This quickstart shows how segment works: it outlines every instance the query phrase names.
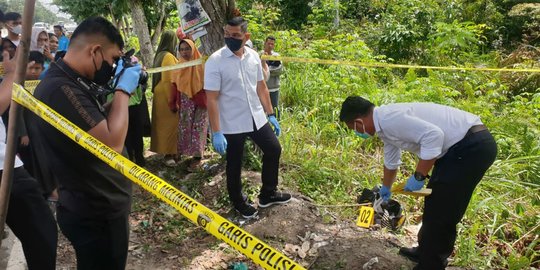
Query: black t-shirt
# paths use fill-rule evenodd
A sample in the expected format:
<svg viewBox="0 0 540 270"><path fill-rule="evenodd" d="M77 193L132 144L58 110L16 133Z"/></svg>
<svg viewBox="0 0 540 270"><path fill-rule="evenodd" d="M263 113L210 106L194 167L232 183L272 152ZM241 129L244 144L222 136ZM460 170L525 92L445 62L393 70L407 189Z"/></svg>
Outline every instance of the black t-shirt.
<svg viewBox="0 0 540 270"><path fill-rule="evenodd" d="M129 180L40 118L33 113L29 113L27 118L30 138L35 146L39 161L41 166L50 166L59 180L59 202L61 206L87 217L98 218L115 218L129 213L131 205L131 198L132 186ZM35 89L34 96L41 101L85 131L90 130L106 118L106 114L100 110L97 102L83 86L75 80L79 78L89 86L91 82L79 75L61 60L56 64L51 64L47 75Z"/></svg>

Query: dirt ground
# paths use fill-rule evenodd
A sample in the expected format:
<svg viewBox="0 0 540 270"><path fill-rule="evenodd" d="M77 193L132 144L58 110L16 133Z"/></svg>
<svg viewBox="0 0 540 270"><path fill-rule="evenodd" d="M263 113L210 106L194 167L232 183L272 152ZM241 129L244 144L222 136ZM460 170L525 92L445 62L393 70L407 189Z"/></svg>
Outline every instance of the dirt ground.
<svg viewBox="0 0 540 270"><path fill-rule="evenodd" d="M291 203L259 210L258 218L247 221L242 219L227 206L225 184L222 166L209 166L212 175L201 181L196 174L188 174L180 168L163 170L158 157L153 157L147 166L150 170L166 179L175 178L170 181L183 191L196 196L199 201L235 223L265 242L288 256L308 269L411 269L415 264L397 254L400 246L414 244L415 228L405 228L397 235L382 229L365 229L357 227L354 220L339 220L333 216L323 218L322 210L313 205L310 199L296 193ZM191 269L195 270L218 269L226 269L234 263L243 263L250 269L262 269L244 256L196 226L191 224L169 207L154 199L146 192L137 187L134 191L134 207L130 217L131 229L127 269ZM58 269L75 269L76 262L73 249L67 240L62 235L59 240L58 255ZM255 172L244 172L245 186L257 186L260 182L260 174ZM220 209L213 209L216 204Z"/></svg>

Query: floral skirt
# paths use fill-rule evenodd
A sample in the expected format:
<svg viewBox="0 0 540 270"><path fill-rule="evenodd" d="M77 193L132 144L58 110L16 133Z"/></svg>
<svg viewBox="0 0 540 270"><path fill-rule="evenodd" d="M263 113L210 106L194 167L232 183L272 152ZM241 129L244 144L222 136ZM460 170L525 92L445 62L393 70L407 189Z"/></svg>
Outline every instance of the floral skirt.
<svg viewBox="0 0 540 270"><path fill-rule="evenodd" d="M202 157L205 148L208 128L208 114L206 108L197 107L189 97L182 93L180 93L180 100L178 134L178 154L181 155L197 157Z"/></svg>

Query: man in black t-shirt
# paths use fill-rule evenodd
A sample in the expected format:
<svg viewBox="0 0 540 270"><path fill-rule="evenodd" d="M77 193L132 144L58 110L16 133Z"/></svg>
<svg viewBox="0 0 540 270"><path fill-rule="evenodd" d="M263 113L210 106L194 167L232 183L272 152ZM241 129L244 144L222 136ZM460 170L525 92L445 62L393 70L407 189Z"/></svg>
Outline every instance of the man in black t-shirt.
<svg viewBox="0 0 540 270"><path fill-rule="evenodd" d="M38 159L51 168L59 181L59 203L57 211L57 220L62 231L73 245L76 252L78 269L125 269L129 235L128 217L131 204L131 182L123 176L38 117L32 114L28 116L30 139L35 143ZM67 53L63 59L51 65L46 76L35 90L35 97L102 142L118 152L123 151L128 125L128 101L131 94L136 88L139 79L140 65L124 68L123 60L118 60L121 56L124 43L117 29L106 19L99 17L91 17L82 22L74 32ZM114 74L116 84L114 98L107 113L99 102L98 91L110 81ZM116 75L112 67L117 62Z"/></svg>

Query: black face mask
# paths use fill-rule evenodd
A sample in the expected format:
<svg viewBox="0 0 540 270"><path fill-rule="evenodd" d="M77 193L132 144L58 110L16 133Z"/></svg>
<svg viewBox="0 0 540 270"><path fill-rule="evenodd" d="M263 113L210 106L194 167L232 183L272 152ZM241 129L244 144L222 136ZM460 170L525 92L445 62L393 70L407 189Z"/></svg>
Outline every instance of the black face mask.
<svg viewBox="0 0 540 270"><path fill-rule="evenodd" d="M113 73L113 66L112 66L104 59L102 51L100 51L102 56L102 64L100 69L98 71L95 61L93 57L93 61L95 68L94 77L93 82L97 84L102 86L106 86L111 79L114 74Z"/></svg>
<svg viewBox="0 0 540 270"><path fill-rule="evenodd" d="M241 48L243 41L242 39L237 39L229 37L224 39L227 47L233 52L235 52L239 50Z"/></svg>

